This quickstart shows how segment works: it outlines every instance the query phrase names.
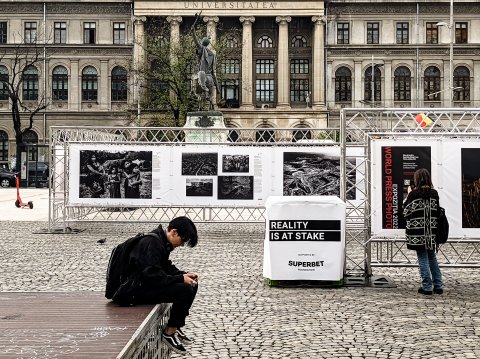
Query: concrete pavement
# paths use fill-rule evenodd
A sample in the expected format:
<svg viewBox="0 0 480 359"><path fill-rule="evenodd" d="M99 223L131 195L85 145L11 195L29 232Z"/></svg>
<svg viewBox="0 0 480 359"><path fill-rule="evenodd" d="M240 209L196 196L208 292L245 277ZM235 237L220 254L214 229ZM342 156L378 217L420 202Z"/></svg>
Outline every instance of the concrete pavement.
<svg viewBox="0 0 480 359"><path fill-rule="evenodd" d="M16 188L11 187L9 188L0 188L0 220L5 221L48 221L48 204L49 192L48 188L20 188L20 196L23 202L33 201L33 208L23 207L19 208L15 207L15 202L17 198Z"/></svg>
<svg viewBox="0 0 480 359"><path fill-rule="evenodd" d="M314 288L272 288L265 285L262 276L263 226L248 224L199 224L200 241L197 248L180 248L172 253L171 259L182 269L198 271L201 275L198 295L184 330L195 337L195 341L189 348L191 358L225 359L248 358L396 358L480 358L480 284L478 269L444 269L445 294L427 297L417 294L419 277L417 268L375 268L375 274L385 274L395 280L398 288L381 288L345 287L336 289ZM18 209L10 206L11 199L4 198L4 189L0 189L2 214L6 203L7 212L17 212L17 221L0 220L0 245L1 291L103 291L107 261L113 246L135 233L152 229L156 224L82 224L74 227L85 230L75 234L35 234L47 224L41 221L25 222L36 210ZM35 189L30 198L39 203L39 209L49 190ZM99 239L106 239L105 244L97 244Z"/></svg>

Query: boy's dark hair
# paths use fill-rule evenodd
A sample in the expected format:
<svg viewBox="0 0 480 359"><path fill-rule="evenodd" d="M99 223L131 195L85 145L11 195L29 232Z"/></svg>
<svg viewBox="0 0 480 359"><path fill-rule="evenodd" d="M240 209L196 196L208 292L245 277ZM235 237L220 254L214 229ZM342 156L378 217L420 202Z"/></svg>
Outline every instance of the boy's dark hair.
<svg viewBox="0 0 480 359"><path fill-rule="evenodd" d="M197 231L195 224L188 218L184 216L180 216L182 217L177 217L171 220L167 228L168 231L175 229L186 245L192 248L196 246L198 242L198 238Z"/></svg>

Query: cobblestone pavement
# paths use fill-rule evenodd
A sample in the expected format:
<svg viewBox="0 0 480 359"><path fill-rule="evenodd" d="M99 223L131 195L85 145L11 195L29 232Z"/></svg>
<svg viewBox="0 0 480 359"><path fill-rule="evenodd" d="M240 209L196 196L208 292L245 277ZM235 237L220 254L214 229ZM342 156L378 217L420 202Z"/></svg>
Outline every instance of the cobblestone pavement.
<svg viewBox="0 0 480 359"><path fill-rule="evenodd" d="M375 274L387 275L395 281L397 288L379 288L345 287L337 289L313 288L273 288L265 285L262 278L263 226L246 224L240 225L217 224L213 225L199 225L200 239L198 248L181 248L172 253L172 258L180 268L198 271L201 275L199 292L187 322L186 332L195 336L195 341L189 348L190 358L303 358L480 358L480 285L478 269L444 269L445 294L427 297L416 293L420 280L416 268L375 268ZM136 232L153 229L145 224L81 224L74 227L86 230L76 234L37 234L31 233L47 227L47 222L16 222L2 221L0 225L0 245L1 291L103 291L106 265L112 247ZM101 239L107 239L103 245L96 243Z"/></svg>

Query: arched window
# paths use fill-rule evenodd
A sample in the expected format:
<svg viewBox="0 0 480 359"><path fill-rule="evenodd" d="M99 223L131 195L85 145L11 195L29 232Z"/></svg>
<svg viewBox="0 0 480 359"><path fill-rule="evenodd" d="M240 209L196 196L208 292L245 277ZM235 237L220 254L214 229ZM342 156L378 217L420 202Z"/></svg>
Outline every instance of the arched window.
<svg viewBox="0 0 480 359"><path fill-rule="evenodd" d="M275 133L273 130L261 129L256 131L256 142L275 142Z"/></svg>
<svg viewBox="0 0 480 359"><path fill-rule="evenodd" d="M458 66L454 71L453 76L454 74L453 83L453 87L462 87L454 90L453 97L454 101L470 101L470 72L468 68L464 66Z"/></svg>
<svg viewBox="0 0 480 359"><path fill-rule="evenodd" d="M350 69L346 67L341 67L336 70L335 75L335 102L351 102L352 98L352 77Z"/></svg>
<svg viewBox="0 0 480 359"><path fill-rule="evenodd" d="M57 66L53 69L52 76L52 96L53 100L65 101L68 100L68 73L67 69L63 66Z"/></svg>
<svg viewBox="0 0 480 359"><path fill-rule="evenodd" d="M374 70L373 83L374 87L373 91L375 95L372 99L372 67L369 65L365 71L365 101L381 101L381 72L379 68L380 67L378 64L374 66Z"/></svg>
<svg viewBox="0 0 480 359"><path fill-rule="evenodd" d="M34 101L38 99L38 72L37 68L31 65L24 69L22 76L23 86L23 100L27 101L31 100Z"/></svg>
<svg viewBox="0 0 480 359"><path fill-rule="evenodd" d="M8 159L8 135L6 131L0 130L0 161L7 161Z"/></svg>
<svg viewBox="0 0 480 359"><path fill-rule="evenodd" d="M424 75L424 101L440 101L440 70L434 66L430 66L425 70Z"/></svg>
<svg viewBox="0 0 480 359"><path fill-rule="evenodd" d="M307 41L305 37L301 35L297 35L293 37L291 43L291 47L297 47L295 48L302 47L307 47Z"/></svg>
<svg viewBox="0 0 480 359"><path fill-rule="evenodd" d="M400 66L395 70L394 75L394 101L411 101L411 73L409 69L404 66Z"/></svg>
<svg viewBox="0 0 480 359"><path fill-rule="evenodd" d="M93 66L88 66L83 69L82 74L82 101L96 101L98 92L98 84L97 71Z"/></svg>
<svg viewBox="0 0 480 359"><path fill-rule="evenodd" d="M7 100L9 99L8 92L8 87L9 75L8 70L4 65L0 66L0 100Z"/></svg>
<svg viewBox="0 0 480 359"><path fill-rule="evenodd" d="M127 101L127 71L123 67L117 66L112 70L111 77L111 101Z"/></svg>
<svg viewBox="0 0 480 359"><path fill-rule="evenodd" d="M228 35L225 39L225 46L228 48L237 48L239 47L239 43L238 39L234 36L232 35Z"/></svg>
<svg viewBox="0 0 480 359"><path fill-rule="evenodd" d="M270 36L264 35L260 37L259 37L257 41L257 47L264 48L272 48L273 46L273 41Z"/></svg>

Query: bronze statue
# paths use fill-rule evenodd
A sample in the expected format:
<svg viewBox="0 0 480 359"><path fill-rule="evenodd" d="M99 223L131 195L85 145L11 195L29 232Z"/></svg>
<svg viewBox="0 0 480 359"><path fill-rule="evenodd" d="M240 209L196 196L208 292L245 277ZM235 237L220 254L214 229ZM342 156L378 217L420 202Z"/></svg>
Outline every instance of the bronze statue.
<svg viewBox="0 0 480 359"><path fill-rule="evenodd" d="M191 28L192 35L196 46L196 54L198 58L198 74L192 76L192 90L194 90L199 102L199 110L201 110L206 100L209 102L209 110L215 109L216 92L220 93L215 73L216 65L216 54L208 47L210 43L210 37L204 37L199 43L195 31L195 26L201 14L195 14L195 20Z"/></svg>

